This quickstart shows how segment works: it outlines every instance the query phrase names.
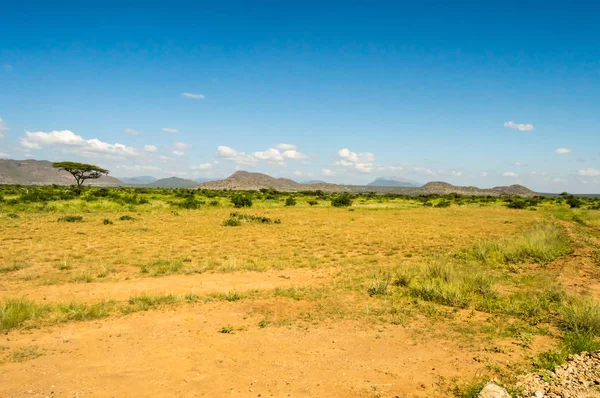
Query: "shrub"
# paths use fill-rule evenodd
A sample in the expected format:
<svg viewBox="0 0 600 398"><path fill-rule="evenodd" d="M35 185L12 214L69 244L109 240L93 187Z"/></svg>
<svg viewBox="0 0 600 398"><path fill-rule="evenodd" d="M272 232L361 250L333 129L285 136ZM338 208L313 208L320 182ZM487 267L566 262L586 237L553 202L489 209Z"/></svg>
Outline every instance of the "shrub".
<svg viewBox="0 0 600 398"><path fill-rule="evenodd" d="M331 205L334 207L347 207L351 206L353 202L352 197L350 194L343 194L337 196L331 200Z"/></svg>
<svg viewBox="0 0 600 398"><path fill-rule="evenodd" d="M231 198L231 202L234 206L236 208L252 207L253 204L251 196L247 195L236 194Z"/></svg>
<svg viewBox="0 0 600 398"><path fill-rule="evenodd" d="M119 220L124 221L133 221L136 219L133 217L128 215L124 215L120 217Z"/></svg>
<svg viewBox="0 0 600 398"><path fill-rule="evenodd" d="M318 204L319 203L315 200L310 200L307 202L310 206L314 206Z"/></svg>
<svg viewBox="0 0 600 398"><path fill-rule="evenodd" d="M232 217L230 217L230 218L224 221L223 224L225 226L240 226L241 224L240 220L236 218Z"/></svg>
<svg viewBox="0 0 600 398"><path fill-rule="evenodd" d="M513 209L526 209L528 205L526 201L521 199L511 199L507 205L508 208Z"/></svg>
<svg viewBox="0 0 600 398"><path fill-rule="evenodd" d="M178 205L180 208L187 209L199 209L203 203L192 196L188 197L184 200L185 201L179 203Z"/></svg>
<svg viewBox="0 0 600 398"><path fill-rule="evenodd" d="M564 331L572 332L596 336L600 335L600 306L596 303L590 300L581 301L573 300L573 301L563 306L560 311L561 318L559 324Z"/></svg>
<svg viewBox="0 0 600 398"><path fill-rule="evenodd" d="M70 216L66 216L60 217L58 218L58 222L82 222L84 217L80 216L68 215Z"/></svg>
<svg viewBox="0 0 600 398"><path fill-rule="evenodd" d="M391 279L390 275L386 273L377 276L374 281L373 280L367 290L370 296L383 295L387 294L387 292Z"/></svg>
<svg viewBox="0 0 600 398"><path fill-rule="evenodd" d="M295 206L297 203L296 199L292 197L288 197L285 202L285 206Z"/></svg>
<svg viewBox="0 0 600 398"><path fill-rule="evenodd" d="M434 207L439 208L447 208L451 206L451 202L447 200L443 199L434 206ZM459 204L458 201L457 204Z"/></svg>
<svg viewBox="0 0 600 398"><path fill-rule="evenodd" d="M103 221L103 224L106 225L111 225L114 223L109 219L105 218Z"/></svg>
<svg viewBox="0 0 600 398"><path fill-rule="evenodd" d="M219 201L217 200L213 200L209 202L209 205L212 206L217 206L219 205Z"/></svg>
<svg viewBox="0 0 600 398"><path fill-rule="evenodd" d="M16 219L20 217L18 214L14 213L11 213L7 214L8 219L9 218Z"/></svg>

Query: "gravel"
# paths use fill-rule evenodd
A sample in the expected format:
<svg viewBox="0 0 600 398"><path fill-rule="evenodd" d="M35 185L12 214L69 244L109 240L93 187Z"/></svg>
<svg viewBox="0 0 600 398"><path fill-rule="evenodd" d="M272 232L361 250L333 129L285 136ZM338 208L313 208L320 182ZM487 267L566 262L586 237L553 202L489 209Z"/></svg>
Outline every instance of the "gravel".
<svg viewBox="0 0 600 398"><path fill-rule="evenodd" d="M516 397L527 398L585 398L600 397L600 351L592 353L584 352L578 355L570 355L566 364L557 367L552 371L541 371L536 373L532 373L521 377L515 387L522 393Z"/></svg>

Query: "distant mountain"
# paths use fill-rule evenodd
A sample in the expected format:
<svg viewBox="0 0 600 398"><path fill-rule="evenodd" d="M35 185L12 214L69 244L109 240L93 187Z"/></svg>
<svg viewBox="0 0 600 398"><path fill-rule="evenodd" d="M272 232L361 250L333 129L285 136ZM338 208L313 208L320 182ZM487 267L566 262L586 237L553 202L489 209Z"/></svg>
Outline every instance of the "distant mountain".
<svg viewBox="0 0 600 398"><path fill-rule="evenodd" d="M301 184L289 179L272 177L261 173L252 173L244 171L238 171L226 179L202 183L197 187L203 189L246 190L273 189L290 192L313 190L321 190L327 192L351 192L355 193L366 192L393 193L410 195L431 194L441 195L454 193L463 195L482 196L520 195L525 196L533 196L537 194L523 186L517 185L497 187L489 189L483 189L472 187L455 186L444 182L430 182L421 187L393 186L371 186L340 185L323 183L309 184Z"/></svg>
<svg viewBox="0 0 600 398"><path fill-rule="evenodd" d="M152 176L139 176L135 177L126 177L120 178L121 181L127 184L148 184L157 181L157 178L156 178Z"/></svg>
<svg viewBox="0 0 600 398"><path fill-rule="evenodd" d="M423 185L423 184L413 180L400 177L379 177L372 182L366 185L368 186L383 187L419 187Z"/></svg>
<svg viewBox="0 0 600 398"><path fill-rule="evenodd" d="M218 180L215 178L208 178L199 177L194 179L194 181L198 183L202 183L212 181Z"/></svg>
<svg viewBox="0 0 600 398"><path fill-rule="evenodd" d="M301 184L290 179L272 177L265 174L257 173L253 173L245 171L237 171L228 178L221 180L208 182L200 184L197 188L206 189L216 189L247 190L272 189L280 191L286 191L291 192L307 190L340 191L346 190L342 187L334 184L321 183L313 184Z"/></svg>
<svg viewBox="0 0 600 398"><path fill-rule="evenodd" d="M61 171L52 167L52 162L47 161L0 159L0 184L42 185L75 185L75 180L72 175L65 171ZM125 185L119 180L110 176L103 176L98 179L90 179L85 181L83 185L102 186L120 186Z"/></svg>
<svg viewBox="0 0 600 398"><path fill-rule="evenodd" d="M142 185L145 187L152 188L195 188L198 184L194 181L190 179L185 179L177 177L168 177L170 178L159 179L151 183Z"/></svg>
<svg viewBox="0 0 600 398"><path fill-rule="evenodd" d="M310 185L315 184L328 184L324 181L320 180L311 180L307 181L301 182L301 184L306 184Z"/></svg>
<svg viewBox="0 0 600 398"><path fill-rule="evenodd" d="M471 186L457 186L444 182L429 182L419 189L426 194L449 194L454 193L464 195L484 196L488 195L492 196L509 195L534 196L537 194L526 187L520 185L500 186L489 189L482 189Z"/></svg>

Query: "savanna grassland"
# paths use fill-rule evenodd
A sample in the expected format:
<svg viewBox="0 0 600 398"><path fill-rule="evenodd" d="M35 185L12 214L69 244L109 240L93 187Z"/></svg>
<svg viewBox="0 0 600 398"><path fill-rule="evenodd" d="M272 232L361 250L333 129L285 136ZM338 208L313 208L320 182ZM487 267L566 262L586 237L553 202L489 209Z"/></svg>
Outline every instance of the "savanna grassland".
<svg viewBox="0 0 600 398"><path fill-rule="evenodd" d="M600 291L600 201L563 195L557 198L421 197L328 194L321 192L286 194L268 190L241 193L195 190L85 188L80 194L67 187L22 187L0 186L0 396L133 396L132 384L137 394L168 396L286 396L393 397L474 396L483 383L493 378L511 390L517 375L531 370L548 369L565 361L570 353L600 349L600 309L596 300Z"/></svg>

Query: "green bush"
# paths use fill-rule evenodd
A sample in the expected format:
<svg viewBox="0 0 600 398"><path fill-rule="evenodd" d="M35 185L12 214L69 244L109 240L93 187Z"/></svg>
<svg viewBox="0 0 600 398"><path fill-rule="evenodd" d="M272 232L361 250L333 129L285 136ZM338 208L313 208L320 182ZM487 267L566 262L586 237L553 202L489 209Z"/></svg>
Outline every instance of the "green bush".
<svg viewBox="0 0 600 398"><path fill-rule="evenodd" d="M231 202L234 206L236 208L252 207L253 204L252 199L250 195L246 195L236 194L231 198Z"/></svg>
<svg viewBox="0 0 600 398"><path fill-rule="evenodd" d="M111 225L114 223L109 219L105 218L103 221L103 224L106 225Z"/></svg>
<svg viewBox="0 0 600 398"><path fill-rule="evenodd" d="M318 204L318 201L314 200L310 200L307 202L310 206L314 206Z"/></svg>
<svg viewBox="0 0 600 398"><path fill-rule="evenodd" d="M352 196L349 194L343 194L335 197L331 200L331 205L334 207L348 207L352 205L353 201Z"/></svg>
<svg viewBox="0 0 600 398"><path fill-rule="evenodd" d="M295 206L297 203L296 199L292 197L288 197L285 202L285 206Z"/></svg>
<svg viewBox="0 0 600 398"><path fill-rule="evenodd" d="M451 206L451 202L447 200L443 199L434 206L434 207L439 208L447 208ZM456 204L461 204L459 203L458 203Z"/></svg>

